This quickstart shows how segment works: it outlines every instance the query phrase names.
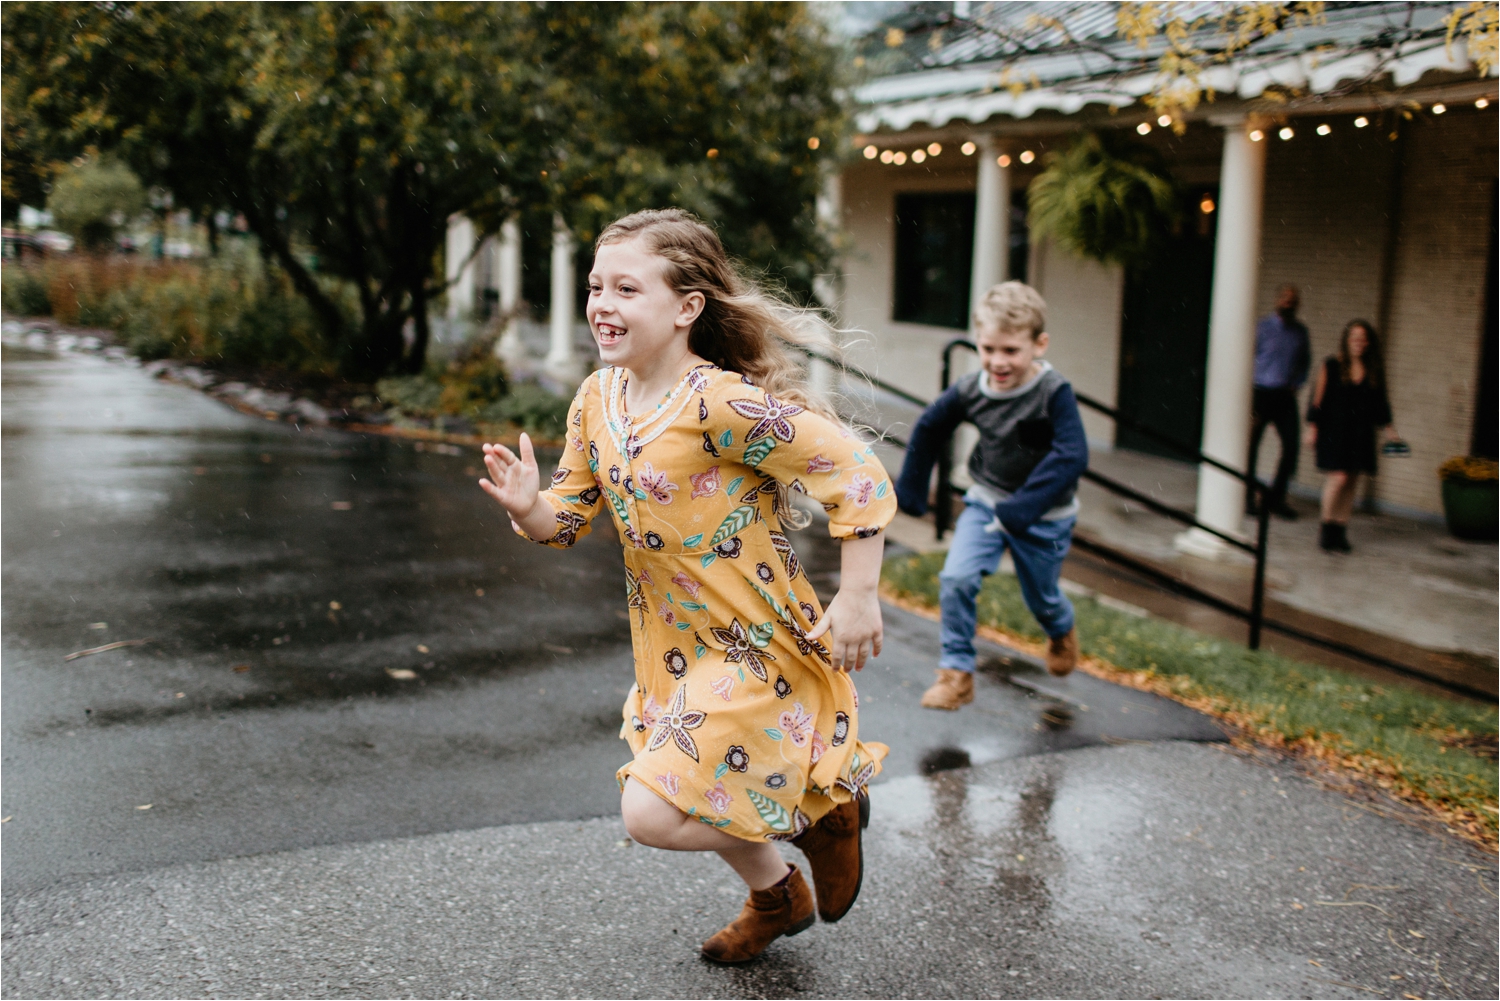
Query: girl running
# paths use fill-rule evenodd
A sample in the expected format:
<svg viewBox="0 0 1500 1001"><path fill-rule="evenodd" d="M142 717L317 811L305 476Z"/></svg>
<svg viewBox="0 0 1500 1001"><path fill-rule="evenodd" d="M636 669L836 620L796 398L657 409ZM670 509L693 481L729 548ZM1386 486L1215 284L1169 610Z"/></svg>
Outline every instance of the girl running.
<svg viewBox="0 0 1500 1001"><path fill-rule="evenodd" d="M790 841L806 854L822 920L838 921L854 903L862 879L861 829L868 819L867 785L888 748L859 740L857 695L848 673L880 653L882 629L877 590L885 527L896 509L892 485L874 453L804 388L787 345L829 343L826 327L740 278L712 230L684 211L654 210L632 214L606 227L597 242L586 315L606 367L584 381L570 409L568 444L548 490L542 491L531 442L522 434L517 455L501 445L484 445L488 478L479 485L507 510L518 533L556 548L567 548L588 532L593 518L608 510L622 538L637 680L624 707L622 733L635 757L618 772L625 826L636 842L671 851L715 851L746 882L751 894L738 918L703 944L704 956L723 963L747 962L779 936L797 934L814 922L812 895L800 871L782 860L774 842ZM842 550L840 590L823 610L783 530L809 521L788 499L794 489L822 503Z"/></svg>

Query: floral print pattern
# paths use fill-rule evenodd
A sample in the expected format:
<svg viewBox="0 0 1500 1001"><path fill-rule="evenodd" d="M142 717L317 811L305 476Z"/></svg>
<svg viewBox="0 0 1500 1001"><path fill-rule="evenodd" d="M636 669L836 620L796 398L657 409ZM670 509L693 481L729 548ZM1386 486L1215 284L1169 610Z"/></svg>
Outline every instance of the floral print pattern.
<svg viewBox="0 0 1500 1001"><path fill-rule="evenodd" d="M687 814L744 839L783 841L798 835L877 774L885 748L858 740L857 696L848 675L829 670L825 645L806 638L823 611L781 522L779 485L808 494L828 511L827 531L839 540L881 532L894 513L894 495L884 471L864 442L804 408L767 394L737 374L704 366L686 375L661 412L624 420L622 381L608 368L584 382L569 413L569 443L543 497L555 509L557 529L547 543L560 549L584 539L600 514L612 519L623 541L636 677L623 706L622 734L634 755L618 776L633 775Z"/></svg>

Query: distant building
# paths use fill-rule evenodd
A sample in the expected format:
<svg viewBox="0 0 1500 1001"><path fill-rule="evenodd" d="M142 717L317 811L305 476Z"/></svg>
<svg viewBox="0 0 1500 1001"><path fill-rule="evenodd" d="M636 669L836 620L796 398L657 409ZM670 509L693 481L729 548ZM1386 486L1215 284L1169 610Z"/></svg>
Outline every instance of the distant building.
<svg viewBox="0 0 1500 1001"><path fill-rule="evenodd" d="M942 345L965 332L973 296L996 281L1021 277L1038 288L1051 305L1052 359L1081 391L1238 467L1245 463L1254 318L1270 312L1278 285L1298 284L1316 368L1352 317L1373 320L1384 339L1392 404L1413 456L1383 463L1375 495L1390 510L1430 514L1442 511L1435 467L1455 453L1495 454L1497 86L1493 68L1481 79L1469 61L1462 38L1446 45L1444 19L1454 4L1326 4L1324 21L1272 35L1204 74L1216 97L1188 113L1181 136L1138 100L1153 86L1151 72L1122 76L1098 51L1134 48L1117 35L1114 4L955 4L960 20L942 19L910 69L872 79L858 90L861 158L841 172L829 192L846 241L839 294L843 320L872 335L854 358L912 393L936 394ZM1086 129L1129 129L1160 150L1186 190L1186 223L1154 263L1129 270L1077 258L1027 238L1025 190L1053 153ZM1237 527L1241 498L1231 482L1200 486L1199 518L1224 527ZM1070 30L1043 35L1024 53L1004 37L1035 14L1056 17ZM1090 415L1089 433L1100 444L1150 449L1149 441ZM1300 484L1311 488L1319 479L1310 453L1301 461ZM1261 469L1272 469L1275 449L1262 447Z"/></svg>

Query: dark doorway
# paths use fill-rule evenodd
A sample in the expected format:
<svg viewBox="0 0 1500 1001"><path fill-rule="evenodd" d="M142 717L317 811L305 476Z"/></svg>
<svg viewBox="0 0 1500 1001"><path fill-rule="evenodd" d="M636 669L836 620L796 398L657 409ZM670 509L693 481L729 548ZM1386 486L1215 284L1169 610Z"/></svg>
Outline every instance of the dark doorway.
<svg viewBox="0 0 1500 1001"><path fill-rule="evenodd" d="M1497 190L1492 184L1492 205L1485 299L1475 410L1470 451L1472 455L1492 459L1500 457L1497 421L1500 417L1497 413L1497 328L1500 324L1500 318L1497 314L1497 252L1496 247L1497 211Z"/></svg>
<svg viewBox="0 0 1500 1001"><path fill-rule="evenodd" d="M968 321L974 227L975 196L973 192L947 193L897 194L895 200L895 260L893 320L965 329Z"/></svg>
<svg viewBox="0 0 1500 1001"><path fill-rule="evenodd" d="M1125 415L1195 452L1201 440L1205 375L1218 196L1217 188L1194 188L1184 209L1180 225L1147 261L1127 269L1123 299L1118 408ZM1183 454L1144 434L1121 426L1116 431L1117 446L1182 459Z"/></svg>

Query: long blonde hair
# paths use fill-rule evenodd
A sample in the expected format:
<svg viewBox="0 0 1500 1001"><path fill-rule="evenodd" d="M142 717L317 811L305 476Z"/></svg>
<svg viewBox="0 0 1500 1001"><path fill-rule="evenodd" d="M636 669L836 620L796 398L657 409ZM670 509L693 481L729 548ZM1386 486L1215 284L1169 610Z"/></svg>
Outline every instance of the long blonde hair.
<svg viewBox="0 0 1500 1001"><path fill-rule="evenodd" d="M843 424L832 402L806 384L807 350L839 363L842 359L834 329L816 309L798 307L743 274L727 254L715 231L683 209L670 208L637 211L614 222L601 231L594 248L633 239L641 240L645 250L667 261L665 280L679 295L697 291L705 297L704 309L689 334L690 350L725 370L739 373L771 395ZM778 487L777 506L789 527L804 528L810 519L791 505L784 484Z"/></svg>

